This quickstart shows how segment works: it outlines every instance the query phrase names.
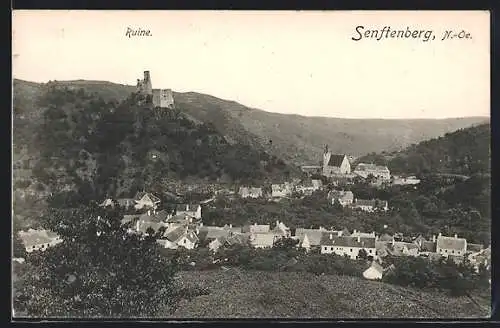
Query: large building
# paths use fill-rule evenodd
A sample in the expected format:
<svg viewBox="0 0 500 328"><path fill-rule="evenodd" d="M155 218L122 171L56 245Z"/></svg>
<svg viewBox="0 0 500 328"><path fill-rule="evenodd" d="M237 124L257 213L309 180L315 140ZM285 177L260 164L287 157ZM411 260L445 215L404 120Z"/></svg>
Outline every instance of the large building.
<svg viewBox="0 0 500 328"><path fill-rule="evenodd" d="M335 234L326 232L324 233L320 244L321 248L321 254L335 254L341 256L347 255L352 259L358 259L358 256L361 249L365 250L367 256L370 256L374 259L378 258L375 245L375 237L360 237L344 236L339 233Z"/></svg>
<svg viewBox="0 0 500 328"><path fill-rule="evenodd" d="M150 71L144 71L144 79L137 79L137 86L136 88L138 93L148 96L150 96L154 107L165 108L174 108L174 101L173 94L171 89L153 89L151 80Z"/></svg>
<svg viewBox="0 0 500 328"><path fill-rule="evenodd" d="M390 180L391 177L389 169L385 166L381 166L373 164L361 163L359 163L354 171L355 174L362 177L366 179L367 177L371 175L376 178L384 180Z"/></svg>
<svg viewBox="0 0 500 328"><path fill-rule="evenodd" d="M329 177L340 175L346 175L351 173L351 167L348 158L345 154L333 154L328 150L328 146L325 146L325 150L323 156L323 163L322 172L324 176Z"/></svg>

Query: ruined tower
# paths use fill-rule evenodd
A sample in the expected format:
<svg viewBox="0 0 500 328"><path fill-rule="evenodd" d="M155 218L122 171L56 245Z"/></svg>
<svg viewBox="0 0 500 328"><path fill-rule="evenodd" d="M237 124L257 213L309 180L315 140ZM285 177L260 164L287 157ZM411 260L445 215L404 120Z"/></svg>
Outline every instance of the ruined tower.
<svg viewBox="0 0 500 328"><path fill-rule="evenodd" d="M144 71L144 79L142 82L142 92L146 95L151 95L151 97L153 93L152 90L152 84L151 80L150 73L149 71Z"/></svg>

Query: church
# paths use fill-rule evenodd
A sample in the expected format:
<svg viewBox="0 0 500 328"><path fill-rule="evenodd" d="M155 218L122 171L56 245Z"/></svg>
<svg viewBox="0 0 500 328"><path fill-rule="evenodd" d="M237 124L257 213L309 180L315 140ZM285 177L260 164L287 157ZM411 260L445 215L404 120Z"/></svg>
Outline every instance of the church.
<svg viewBox="0 0 500 328"><path fill-rule="evenodd" d="M325 146L325 150L323 156L323 161L322 172L324 176L329 177L340 175L347 175L351 173L351 168L349 160L346 154L333 154L328 150L328 146Z"/></svg>

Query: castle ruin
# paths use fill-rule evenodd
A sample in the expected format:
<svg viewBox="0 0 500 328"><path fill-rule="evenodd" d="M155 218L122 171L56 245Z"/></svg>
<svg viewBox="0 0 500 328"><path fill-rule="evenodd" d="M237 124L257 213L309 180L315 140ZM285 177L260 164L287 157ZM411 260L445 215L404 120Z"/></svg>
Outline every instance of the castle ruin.
<svg viewBox="0 0 500 328"><path fill-rule="evenodd" d="M173 94L171 89L152 89L152 85L150 73L149 71L144 71L144 79L137 79L137 92L143 95L152 97L152 102L154 107L165 108L174 108L174 103Z"/></svg>

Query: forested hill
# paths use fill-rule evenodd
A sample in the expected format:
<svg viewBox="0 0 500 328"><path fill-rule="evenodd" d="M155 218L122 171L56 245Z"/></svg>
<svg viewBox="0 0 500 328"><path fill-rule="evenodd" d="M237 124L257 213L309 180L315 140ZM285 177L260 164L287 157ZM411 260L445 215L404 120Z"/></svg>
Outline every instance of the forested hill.
<svg viewBox="0 0 500 328"><path fill-rule="evenodd" d="M413 120L409 119L388 120L378 119L351 119L324 117L308 117L297 115L274 113L247 107L236 102L194 92L174 93L175 101L191 120L212 124L220 134L224 135L228 141L248 145L253 148L259 148L288 162L295 164L315 164L320 161L326 143L333 152L344 153L356 156L361 156L371 152L398 151L411 144L440 136L458 129L489 121L489 117L472 117L462 118ZM50 83L77 89L82 87L88 92L94 92L107 101L114 99L121 101L127 98L130 93L136 91L134 86L118 84L102 81L75 80L77 81L54 81ZM35 103L45 85L14 79L14 109L27 117L39 118L40 109Z"/></svg>
<svg viewBox="0 0 500 328"><path fill-rule="evenodd" d="M491 128L489 123L475 126L469 128L461 129L451 133L447 133L442 137L431 139L409 147L403 151L390 153L372 154L359 158L357 162L372 162L383 165L388 165L389 169L394 173L407 173L411 174L430 173L446 173L470 176L476 174L489 174L491 169L490 159L491 157Z"/></svg>
<svg viewBox="0 0 500 328"><path fill-rule="evenodd" d="M195 123L185 117L181 108L174 111L154 109L136 94L132 93L123 102L107 101L95 94L86 93L83 89L69 89L47 84L35 105L43 112L38 126L22 125L25 120L15 114L14 129L14 146L18 150L27 144L30 154L37 153L37 162L33 170L35 177L52 187L61 186L76 186L82 195L107 196L131 196L136 190L144 188L157 189L169 181L217 181L231 183L258 183L267 179L285 179L295 172L280 159L246 145L229 143L211 124Z"/></svg>

